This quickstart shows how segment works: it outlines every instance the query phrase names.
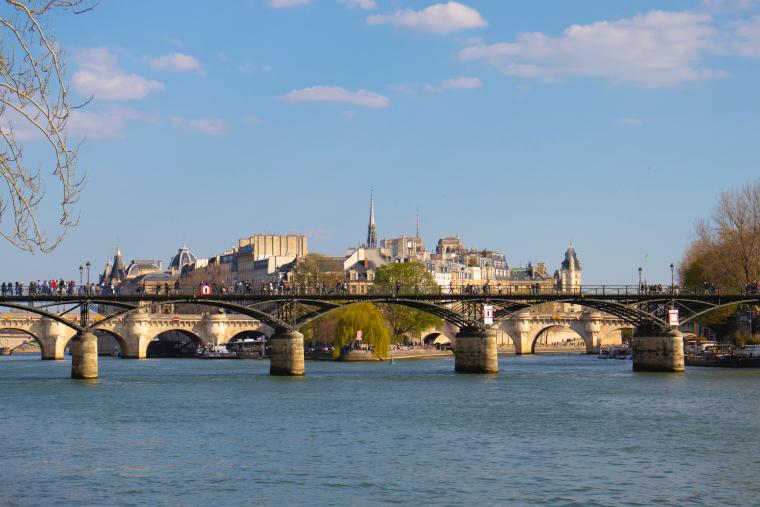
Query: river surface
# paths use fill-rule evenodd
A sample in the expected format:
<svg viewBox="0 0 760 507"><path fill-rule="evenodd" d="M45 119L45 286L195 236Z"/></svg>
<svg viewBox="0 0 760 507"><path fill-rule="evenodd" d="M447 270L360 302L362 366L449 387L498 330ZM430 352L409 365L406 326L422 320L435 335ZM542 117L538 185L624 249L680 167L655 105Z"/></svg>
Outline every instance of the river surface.
<svg viewBox="0 0 760 507"><path fill-rule="evenodd" d="M4 438L0 450L0 505L133 505L137 506L302 505L757 505L760 497L760 370L688 369L685 374L632 373L630 362L574 355L507 356L500 360L500 376L455 375L452 358L388 363L355 363L307 362L307 377L300 379L268 377L268 361L132 360L101 358L98 384L69 380L70 362L43 362L33 354L0 359L0 422Z"/></svg>

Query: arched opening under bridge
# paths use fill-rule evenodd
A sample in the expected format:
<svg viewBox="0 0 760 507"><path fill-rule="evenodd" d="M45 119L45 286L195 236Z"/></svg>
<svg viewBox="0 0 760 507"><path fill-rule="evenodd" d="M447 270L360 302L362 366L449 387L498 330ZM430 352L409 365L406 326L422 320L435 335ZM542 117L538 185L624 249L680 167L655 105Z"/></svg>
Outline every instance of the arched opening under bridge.
<svg viewBox="0 0 760 507"><path fill-rule="evenodd" d="M550 353L586 353L589 347L586 339L574 330L566 326L560 325L552 325L541 329L532 340L531 349L531 354Z"/></svg>
<svg viewBox="0 0 760 507"><path fill-rule="evenodd" d="M453 346L453 342L452 338L445 334L440 332L434 332L429 334L428 334L422 338L422 343L428 346L432 346L439 349L451 349Z"/></svg>
<svg viewBox="0 0 760 507"><path fill-rule="evenodd" d="M157 335L149 342L146 353L146 358L185 358L194 357L197 347L203 345L202 339L197 335L185 330L175 329L161 332Z"/></svg>
<svg viewBox="0 0 760 507"><path fill-rule="evenodd" d="M228 350L237 353L239 359L263 359L267 353L266 348L267 342L269 338L265 332L249 330L243 331L233 336L225 345Z"/></svg>
<svg viewBox="0 0 760 507"><path fill-rule="evenodd" d="M111 356L120 357L126 348L123 338L117 334L109 330L96 328L92 331L98 339L98 355L103 356Z"/></svg>
<svg viewBox="0 0 760 507"><path fill-rule="evenodd" d="M11 355L15 353L39 353L44 357L43 343L34 334L26 330L14 328L6 328L0 327L0 355Z"/></svg>

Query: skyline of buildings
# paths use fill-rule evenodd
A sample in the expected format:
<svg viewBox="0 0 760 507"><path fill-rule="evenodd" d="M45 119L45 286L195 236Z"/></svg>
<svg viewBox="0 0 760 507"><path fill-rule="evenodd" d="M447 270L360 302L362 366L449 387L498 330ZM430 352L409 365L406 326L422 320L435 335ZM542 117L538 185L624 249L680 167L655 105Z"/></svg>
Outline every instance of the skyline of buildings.
<svg viewBox="0 0 760 507"><path fill-rule="evenodd" d="M307 283L317 283L326 288L340 282L349 293L366 293L374 282L376 270L385 264L393 262L417 262L422 263L442 290L460 290L468 285L478 287L488 284L496 290L515 288L522 290L545 290L555 287L571 288L580 286L582 269L571 243L558 268L552 273L545 262L529 263L525 266L510 267L506 254L489 249L467 248L459 235L439 238L435 250L428 250L420 236L420 219L417 213L416 236L402 236L378 239L374 191L371 190L366 242L356 247L349 247L343 256L319 255L318 266L306 264L310 255L307 235L257 234L238 240L236 245L210 257L198 258L184 244L171 259L165 271L161 259L134 259L127 266L118 245L113 260L109 259L98 281L106 285L121 286L126 291L144 290L168 284L195 285L205 282L232 290L241 284L251 284L255 290L264 285L281 288ZM305 279L307 270L321 272L319 283Z"/></svg>

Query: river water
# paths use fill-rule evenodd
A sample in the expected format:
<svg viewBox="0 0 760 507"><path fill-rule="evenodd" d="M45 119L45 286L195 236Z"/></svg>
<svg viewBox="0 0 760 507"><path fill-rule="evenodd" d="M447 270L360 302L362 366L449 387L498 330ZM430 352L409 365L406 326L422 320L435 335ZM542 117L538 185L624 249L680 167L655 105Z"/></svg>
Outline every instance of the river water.
<svg viewBox="0 0 760 507"><path fill-rule="evenodd" d="M68 380L70 362L43 362L35 355L0 359L0 422L4 437L0 450L0 505L178 505L677 505L757 505L760 489L760 370L688 369L685 374L632 373L630 361L601 360L583 355L545 355L501 358L499 376L455 375L452 359L365 364L307 362L307 377L300 379L268 377L268 361L128 360L100 358L101 380L96 384Z"/></svg>

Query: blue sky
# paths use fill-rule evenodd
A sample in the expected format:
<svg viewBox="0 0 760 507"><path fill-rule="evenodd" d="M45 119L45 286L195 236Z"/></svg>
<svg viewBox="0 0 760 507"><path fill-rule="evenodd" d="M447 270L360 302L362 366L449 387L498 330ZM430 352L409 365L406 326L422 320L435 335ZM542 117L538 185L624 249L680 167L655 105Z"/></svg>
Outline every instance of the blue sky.
<svg viewBox="0 0 760 507"><path fill-rule="evenodd" d="M417 207L428 248L441 236L460 233L468 246L504 250L512 266L545 260L554 270L572 239L584 266L584 283L635 283L639 264L650 281L670 281L669 262L678 261L689 239L695 219L708 215L720 190L741 185L759 177L760 3L751 0L669 1L481 1L445 2L401 0L243 0L232 2L105 0L93 11L82 16L56 15L49 24L68 53L70 86L77 97L95 97L72 121L73 136L87 136L80 152L80 168L87 172L87 186L80 203L81 223L53 254L30 256L0 242L0 279L76 277L79 264L89 258L99 271L118 241L127 258L169 258L183 242L199 256L213 255L233 245L237 238L260 232L309 234L311 250L335 255L365 239L370 187L376 191L379 237L413 234Z"/></svg>

